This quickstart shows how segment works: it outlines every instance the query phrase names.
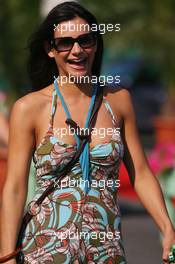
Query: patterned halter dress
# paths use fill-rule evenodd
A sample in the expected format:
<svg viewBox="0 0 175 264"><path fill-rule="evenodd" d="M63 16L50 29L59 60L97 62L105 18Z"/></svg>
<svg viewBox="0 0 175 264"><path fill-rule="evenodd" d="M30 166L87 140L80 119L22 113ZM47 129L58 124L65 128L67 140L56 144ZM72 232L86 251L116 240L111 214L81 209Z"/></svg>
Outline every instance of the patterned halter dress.
<svg viewBox="0 0 175 264"><path fill-rule="evenodd" d="M125 254L123 244L121 230L121 216L118 204L117 190L119 186L119 180L118 178L120 166L124 151L123 144L120 133L118 133L117 122L108 101L103 94L103 103L112 120L113 126L112 135L109 141L89 148L89 171L91 179L91 183L89 191L85 193L84 183L82 179L83 175L80 162L77 162L71 170L62 181L61 187L60 185L44 200L39 208L32 206L45 190L55 179L53 175L53 171L66 165L76 152L77 144L68 144L58 139L54 134L53 120L56 111L58 95L55 88L53 90L51 116L48 131L36 149L33 155L33 159L36 170L36 188L34 197L31 203L28 205L34 216L27 226L22 242L22 251L25 264L55 263L56 264L78 264L82 263L93 264L126 264Z"/></svg>

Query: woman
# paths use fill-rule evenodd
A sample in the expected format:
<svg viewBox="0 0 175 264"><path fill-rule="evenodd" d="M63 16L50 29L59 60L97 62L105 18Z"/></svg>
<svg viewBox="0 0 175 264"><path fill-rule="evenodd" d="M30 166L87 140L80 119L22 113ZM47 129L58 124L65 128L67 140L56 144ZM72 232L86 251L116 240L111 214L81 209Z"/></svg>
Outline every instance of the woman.
<svg viewBox="0 0 175 264"><path fill-rule="evenodd" d="M160 188L148 166L140 143L135 123L135 118L129 92L124 89L116 89L112 91L105 87L103 102L99 110L96 122L94 127L98 133L99 128L110 129L114 131L103 138L96 133L92 133L89 145L89 161L87 156L85 167L86 171L82 169L84 163L78 162L65 177L81 184L58 186L36 211L31 205L30 210L34 210L34 216L28 225L23 238L23 245L24 263L115 263L122 264L126 263L120 228L120 213L116 199L118 172L122 157L128 169L133 184L143 204L156 222L164 237L163 244L163 258L166 263L170 248L175 241L174 231L166 210ZM10 122L10 143L8 157L8 168L7 179L3 193L2 218L2 255L6 255L14 250L22 218L26 195L27 185L27 178L30 160L33 155L36 168L37 186L34 199L35 201L54 180L54 170L64 167L75 154L78 142L75 134L65 133L60 135L60 131L67 131L66 118L71 112L71 116L82 129L91 109L96 87L90 82L80 83L81 76L99 76L103 49L103 42L99 31L93 33L87 26L82 30L81 25L88 25L97 24L95 17L78 4L74 2L66 2L55 7L49 14L38 30L33 36L30 43L30 52L29 69L34 88L38 90L23 97L14 104ZM81 180L87 177L91 184L86 188ZM65 83L60 83L65 77L69 80ZM98 184L102 181L106 183L105 187ZM58 77L53 84L53 75ZM14 259L7 263L16 263ZM123 145L125 149L125 153L123 157ZM120 128L120 134L116 128ZM90 160L89 167L86 166Z"/></svg>

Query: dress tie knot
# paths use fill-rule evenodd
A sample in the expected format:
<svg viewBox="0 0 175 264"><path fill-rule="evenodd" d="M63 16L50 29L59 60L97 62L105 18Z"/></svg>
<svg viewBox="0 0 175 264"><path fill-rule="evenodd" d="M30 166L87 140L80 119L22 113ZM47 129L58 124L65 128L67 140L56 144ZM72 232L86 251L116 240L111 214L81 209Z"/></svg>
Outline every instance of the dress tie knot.
<svg viewBox="0 0 175 264"><path fill-rule="evenodd" d="M90 140L90 136L91 134L89 130L89 128L80 128L75 121L70 118L67 118L65 122L67 123L65 124L69 124L71 128L71 131L75 132L80 139L82 140L87 138L88 142Z"/></svg>

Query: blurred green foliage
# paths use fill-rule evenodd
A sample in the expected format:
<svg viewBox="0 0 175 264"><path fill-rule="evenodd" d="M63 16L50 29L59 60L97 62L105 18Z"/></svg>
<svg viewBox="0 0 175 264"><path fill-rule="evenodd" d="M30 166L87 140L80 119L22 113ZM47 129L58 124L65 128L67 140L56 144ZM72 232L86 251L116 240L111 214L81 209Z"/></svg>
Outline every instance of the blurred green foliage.
<svg viewBox="0 0 175 264"><path fill-rule="evenodd" d="M173 86L175 91L175 0L108 0L110 1L102 0L81 0L80 2L87 8L97 16L99 23L121 23L121 28L120 32L107 33L104 37L106 46L110 51L111 57L116 57L116 58L122 54L138 52L142 57L159 65L161 71L166 82L169 82L168 86L171 87Z"/></svg>
<svg viewBox="0 0 175 264"><path fill-rule="evenodd" d="M22 94L26 91L25 90L29 85L26 68L27 54L27 40L32 32L35 30L40 19L39 12L39 7L40 1L20 0L7 0L9 1L0 0L0 23L1 27L0 46L0 75L1 77L0 82L1 86L5 83L4 80L8 81L8 85L11 93L15 96Z"/></svg>

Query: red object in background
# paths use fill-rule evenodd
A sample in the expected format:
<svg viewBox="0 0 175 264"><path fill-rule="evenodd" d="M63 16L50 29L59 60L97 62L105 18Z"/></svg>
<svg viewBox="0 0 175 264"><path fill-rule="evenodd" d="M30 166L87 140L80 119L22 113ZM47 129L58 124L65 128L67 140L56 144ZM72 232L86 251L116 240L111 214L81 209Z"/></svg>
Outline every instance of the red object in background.
<svg viewBox="0 0 175 264"><path fill-rule="evenodd" d="M2 193L3 185L4 185L6 172L7 166L7 159L5 158L0 158L0 195Z"/></svg>
<svg viewBox="0 0 175 264"><path fill-rule="evenodd" d="M175 208L175 198L171 198L172 202Z"/></svg>
<svg viewBox="0 0 175 264"><path fill-rule="evenodd" d="M174 115L171 117L157 116L153 119L153 123L155 131L155 135L156 143L163 144L167 143L172 144L174 143L175 145L175 120ZM173 104L173 108L171 109L174 109L174 101Z"/></svg>
<svg viewBox="0 0 175 264"><path fill-rule="evenodd" d="M122 164L120 170L119 176L120 182L120 186L118 191L119 195L121 198L125 198L129 200L135 201L139 200L138 199L137 195L132 186L129 180L129 177L126 169L123 163Z"/></svg>

